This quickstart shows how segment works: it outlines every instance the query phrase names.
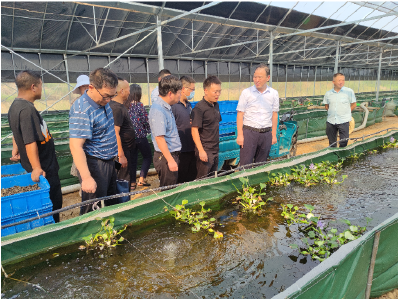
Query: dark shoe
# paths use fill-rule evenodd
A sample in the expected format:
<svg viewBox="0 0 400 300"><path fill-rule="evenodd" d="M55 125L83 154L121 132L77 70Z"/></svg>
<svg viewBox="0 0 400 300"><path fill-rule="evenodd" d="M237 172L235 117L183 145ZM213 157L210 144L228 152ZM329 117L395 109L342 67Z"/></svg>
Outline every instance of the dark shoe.
<svg viewBox="0 0 400 300"><path fill-rule="evenodd" d="M144 186L148 187L152 185L146 182L140 182L136 185L140 186Z"/></svg>
<svg viewBox="0 0 400 300"><path fill-rule="evenodd" d="M135 190L137 186L137 184L135 183L131 183L131 188L130 186L131 191Z"/></svg>

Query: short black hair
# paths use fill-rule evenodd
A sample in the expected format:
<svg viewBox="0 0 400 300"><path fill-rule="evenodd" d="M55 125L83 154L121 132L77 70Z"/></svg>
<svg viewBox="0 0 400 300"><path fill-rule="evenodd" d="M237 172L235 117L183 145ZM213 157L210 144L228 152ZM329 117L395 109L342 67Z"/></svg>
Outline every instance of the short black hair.
<svg viewBox="0 0 400 300"><path fill-rule="evenodd" d="M163 69L159 71L158 77L164 77L168 75L169 75L173 74L167 69Z"/></svg>
<svg viewBox="0 0 400 300"><path fill-rule="evenodd" d="M39 72L28 70L24 70L17 74L16 79L15 77L15 82L18 90L28 90L31 88L32 84L36 85L40 84L41 80L41 77Z"/></svg>
<svg viewBox="0 0 400 300"><path fill-rule="evenodd" d="M125 81L125 79L119 76L117 76L118 81Z"/></svg>
<svg viewBox="0 0 400 300"><path fill-rule="evenodd" d="M181 81L183 86L193 84L191 83L196 83L196 82L192 77L188 76L185 76L185 75L181 77L180 80Z"/></svg>
<svg viewBox="0 0 400 300"><path fill-rule="evenodd" d="M128 98L128 102L130 102L134 101L139 102L141 101L142 93L142 89L140 85L136 84L131 84L130 87L130 94Z"/></svg>
<svg viewBox="0 0 400 300"><path fill-rule="evenodd" d="M338 72L339 73L335 73L333 76L333 80L334 79L338 76L344 76L344 77L346 76L342 73Z"/></svg>
<svg viewBox="0 0 400 300"><path fill-rule="evenodd" d="M159 95L163 97L165 97L171 90L172 94L175 94L182 89L182 84L180 80L176 77L172 75L169 75L162 78L159 83Z"/></svg>
<svg viewBox="0 0 400 300"><path fill-rule="evenodd" d="M258 65L255 71L258 69L264 69L266 73L266 76L269 76L270 74L270 69L266 64L260 63L262 64Z"/></svg>
<svg viewBox="0 0 400 300"><path fill-rule="evenodd" d="M113 88L117 87L118 83L118 78L116 74L109 69L102 68L98 68L90 73L89 80L90 78L90 82L95 88L100 89L104 87Z"/></svg>
<svg viewBox="0 0 400 300"><path fill-rule="evenodd" d="M210 87L212 83L213 84L221 85L221 82L217 76L213 75L210 76L209 76L204 80L203 84L203 88L204 90L209 87Z"/></svg>

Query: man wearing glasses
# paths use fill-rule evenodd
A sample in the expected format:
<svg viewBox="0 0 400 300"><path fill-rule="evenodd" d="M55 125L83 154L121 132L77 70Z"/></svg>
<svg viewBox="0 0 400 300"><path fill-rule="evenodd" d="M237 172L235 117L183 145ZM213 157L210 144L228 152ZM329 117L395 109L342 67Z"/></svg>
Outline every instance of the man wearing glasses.
<svg viewBox="0 0 400 300"><path fill-rule="evenodd" d="M195 180L197 171L196 167L195 146L191 132L191 121L190 117L192 109L192 104L188 101L194 99L195 89L195 81L192 77L186 76L182 76L180 79L182 86L180 101L172 106L172 111L174 116L182 146L179 157L178 178L178 184Z"/></svg>
<svg viewBox="0 0 400 300"><path fill-rule="evenodd" d="M69 119L70 150L77 168L82 190L82 201L83 201L116 194L116 174L115 170L114 159L118 154L118 148L114 126L113 112L108 102L117 95L116 90L118 83L117 77L111 70L100 68L91 72L90 77L90 84L88 90L79 98L75 101L70 110ZM81 207L81 215L98 208L97 203L98 202ZM105 202L106 207L107 206L119 203L117 199L110 199Z"/></svg>

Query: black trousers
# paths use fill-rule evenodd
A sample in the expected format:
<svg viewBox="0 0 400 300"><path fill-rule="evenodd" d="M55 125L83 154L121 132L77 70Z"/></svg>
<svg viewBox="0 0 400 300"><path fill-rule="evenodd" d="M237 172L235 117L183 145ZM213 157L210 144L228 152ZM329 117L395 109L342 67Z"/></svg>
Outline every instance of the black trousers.
<svg viewBox="0 0 400 300"><path fill-rule="evenodd" d="M125 180L129 182L130 182L131 175L130 174L130 169L132 165L131 152L132 151L134 151L134 147L133 149L126 148L123 148L124 154L128 162L128 163L127 167L123 168L122 167L118 170L116 171L117 173L117 179L121 180ZM135 178L136 180L136 177Z"/></svg>
<svg viewBox="0 0 400 300"><path fill-rule="evenodd" d="M155 150L153 158L153 163L156 170L158 174L160 182L160 187L172 185L177 184L178 178L178 171L174 172L170 171L169 169L167 160L161 152L156 152ZM177 164L179 170L179 155L175 153L170 153Z"/></svg>
<svg viewBox="0 0 400 300"><path fill-rule="evenodd" d="M195 150L196 160L197 174L196 178L200 178L213 175L209 174L218 170L218 164L219 160L218 153L219 149L216 150L218 151L211 151L205 150L207 154L208 160L209 161L205 162L200 159L198 149L197 151L197 147Z"/></svg>
<svg viewBox="0 0 400 300"><path fill-rule="evenodd" d="M55 172L50 171L46 172L46 178L49 183L50 187L50 191L49 195L53 205L53 211L57 210L62 208L62 196L61 185L59 177L58 172ZM55 223L56 222L57 224L60 220L59 217L59 213L53 215Z"/></svg>
<svg viewBox="0 0 400 300"><path fill-rule="evenodd" d="M91 175L97 184L96 193L87 193L82 190L82 202L84 201L107 196L116 195L116 176L115 165L114 160L110 160L106 161L99 159L87 156L87 163L89 171ZM99 207L99 203L96 202L85 206L81 206L80 215L87 213L96 209ZM109 199L104 202L106 206L114 205L119 203L118 198L114 199ZM80 183L82 183L81 177L78 170L78 172Z"/></svg>
<svg viewBox="0 0 400 300"><path fill-rule="evenodd" d="M244 139L243 148L240 149L240 165L242 166L254 163L263 162L267 160L272 144L272 131L262 133L258 132L245 128L243 128L243 133Z"/></svg>
<svg viewBox="0 0 400 300"><path fill-rule="evenodd" d="M337 147L337 137L337 133L339 130L339 134L340 140L342 139L349 138L349 122L344 123L340 124L336 124L334 125L328 122L326 122L326 133L328 137L329 141L329 146L333 147ZM339 142L339 146L342 147L346 147L348 143L347 139L346 141L343 141ZM336 143L333 145L331 144Z"/></svg>
<svg viewBox="0 0 400 300"><path fill-rule="evenodd" d="M191 181L195 180L197 175L197 171L196 160L195 151L190 151L192 152L181 152L179 156L178 178L178 183L182 183Z"/></svg>

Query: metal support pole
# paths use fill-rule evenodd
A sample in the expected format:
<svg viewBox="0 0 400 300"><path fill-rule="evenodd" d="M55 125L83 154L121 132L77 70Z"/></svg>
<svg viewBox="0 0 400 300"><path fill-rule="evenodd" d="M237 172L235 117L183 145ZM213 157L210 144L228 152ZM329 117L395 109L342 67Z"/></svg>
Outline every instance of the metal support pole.
<svg viewBox="0 0 400 300"><path fill-rule="evenodd" d="M205 80L208 76L208 67L207 69L208 65L208 61L205 61Z"/></svg>
<svg viewBox="0 0 400 300"><path fill-rule="evenodd" d="M231 66L230 62L228 62L228 100L230 100L230 78L231 70L230 66Z"/></svg>
<svg viewBox="0 0 400 300"><path fill-rule="evenodd" d="M252 76L251 71L252 67L252 63L250 63L249 78L249 86L251 86L252 82Z"/></svg>
<svg viewBox="0 0 400 300"><path fill-rule="evenodd" d="M269 62L270 74L270 78L269 83L270 87L272 87L273 77L272 79L273 69L273 33L271 30L270 35L270 40L269 57Z"/></svg>
<svg viewBox="0 0 400 300"><path fill-rule="evenodd" d="M162 44L162 39L161 26L161 22L159 18L159 16L157 16L157 41L158 57L159 71L163 69L164 69L163 53Z"/></svg>
<svg viewBox="0 0 400 300"><path fill-rule="evenodd" d="M68 87L68 92L70 92L70 84L68 67L67 56L66 54L63 55L64 59L66 72ZM72 105L72 99L71 94L69 94L69 98L70 106Z"/></svg>
<svg viewBox="0 0 400 300"><path fill-rule="evenodd" d="M146 58L146 67L147 79L148 95L148 105L151 105L151 95L150 91L149 76L149 67L148 58Z"/></svg>
<svg viewBox="0 0 400 300"><path fill-rule="evenodd" d="M315 90L316 84L317 72L318 68L316 65L314 72L315 72L314 76L315 74L314 79L314 89L313 96L315 96Z"/></svg>
<svg viewBox="0 0 400 300"><path fill-rule="evenodd" d="M367 285L365 294L365 298L368 299L369 299L371 291L373 277L375 262L379 244L380 235L380 231L377 231L375 234L373 248L372 252L370 265L369 268Z"/></svg>
<svg viewBox="0 0 400 300"><path fill-rule="evenodd" d="M293 65L293 86L292 93L292 97L294 97L295 83L295 65Z"/></svg>
<svg viewBox="0 0 400 300"><path fill-rule="evenodd" d="M359 69L359 79L358 90L358 94L360 91L360 82L361 74L360 70L361 70L363 69Z"/></svg>
<svg viewBox="0 0 400 300"><path fill-rule="evenodd" d="M302 84L302 80L303 66L301 66L300 79L300 96L302 96L302 89L301 88Z"/></svg>
<svg viewBox="0 0 400 300"><path fill-rule="evenodd" d="M392 74L390 84L390 92L392 89L392 85L393 77L393 73L394 73L392 69L391 72L392 70Z"/></svg>
<svg viewBox="0 0 400 300"><path fill-rule="evenodd" d="M240 61L239 66L239 92L240 90L241 76L241 72L242 64Z"/></svg>
<svg viewBox="0 0 400 300"><path fill-rule="evenodd" d="M377 79L376 96L376 101L380 100L379 99L380 82L381 69L382 55L383 51L382 47L380 53L379 57L379 61L378 70Z"/></svg>
<svg viewBox="0 0 400 300"><path fill-rule="evenodd" d="M335 62L334 73L335 75L338 71L338 67L339 57L340 44L340 41L337 41L336 52Z"/></svg>
<svg viewBox="0 0 400 300"><path fill-rule="evenodd" d="M288 69L288 67L286 64L286 72L285 77L286 75L285 86L285 97L286 99L287 91L287 83L288 71L287 73Z"/></svg>

